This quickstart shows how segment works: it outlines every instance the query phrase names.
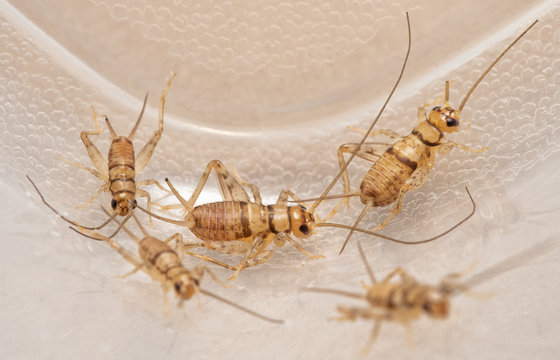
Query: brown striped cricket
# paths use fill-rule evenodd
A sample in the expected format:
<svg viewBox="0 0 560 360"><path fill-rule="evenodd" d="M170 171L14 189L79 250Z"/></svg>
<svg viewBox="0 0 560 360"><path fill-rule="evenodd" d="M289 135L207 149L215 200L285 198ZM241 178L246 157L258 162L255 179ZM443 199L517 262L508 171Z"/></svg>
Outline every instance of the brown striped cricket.
<svg viewBox="0 0 560 360"><path fill-rule="evenodd" d="M410 50L410 23L408 23L409 35L409 44L407 53L398 79L380 111L359 143L343 144L338 148L339 172L310 209L311 213L324 199L342 198L325 219L332 217L341 205L348 202L348 197L359 196L364 207L352 226L340 251L341 254L359 224L371 208L395 204L387 218L369 233L381 230L402 210L404 196L409 191L417 189L425 182L434 165L436 153L443 154L455 148L460 150L479 153L489 148L474 149L445 139L445 134L458 131L460 123L459 118L468 99L479 84L498 62L538 21L535 21L513 41L507 47L486 69L466 94L456 110L449 105L449 82L445 82L445 90L443 96L436 100L422 105L417 109L418 124L409 135L403 137L389 129L372 130L385 108L400 80L404 71ZM347 167L356 156L373 163L361 183L359 190L351 192ZM344 195L327 196L331 189L342 175ZM365 142L368 137L373 137L383 135L393 139L394 143L374 142ZM425 108L443 101L443 106L436 106L427 114ZM348 160L343 159L345 153L350 153Z"/></svg>
<svg viewBox="0 0 560 360"><path fill-rule="evenodd" d="M450 304L452 297L461 294L481 299L489 299L494 292L474 292L470 290L506 272L528 263L532 260L548 254L558 247L558 243L554 237L539 242L522 251L499 262L466 280L459 282L461 278L471 271L475 263L463 271L446 275L437 285L430 285L421 283L399 266L380 281L377 280L368 262L359 240L358 249L370 281L369 285L361 283L366 293L360 293L334 289L311 287L303 288L302 291L338 295L365 301L367 305L362 307L352 306L338 306L337 310L340 314L336 319L340 321L354 321L359 319L370 320L374 322L367 344L361 353L365 356L378 338L382 322L394 322L401 323L407 332L408 343L412 345L413 341L411 329L411 322L424 315L434 319L447 319L450 314Z"/></svg>
<svg viewBox="0 0 560 360"><path fill-rule="evenodd" d="M146 166L153 154L156 146L161 137L163 129L165 100L173 79L177 75L173 73L167 81L166 87L162 92L160 100L158 128L136 156L132 141L140 124L146 105L148 94L144 98L142 109L137 120L128 136L118 136L114 130L108 117L104 116L106 124L112 139L106 161L89 137L102 134L102 129L99 124L98 116L92 105L93 118L95 130L81 132L81 139L95 168L88 167L66 159L60 155L61 159L65 162L87 171L103 181L102 185L87 203L76 208L81 209L92 203L103 191L111 193L111 206L114 212L103 224L95 227L86 227L63 217L67 221L84 229L95 230L103 228L116 216L128 216L125 221L129 218L137 203L136 197L147 197L147 208L151 209L151 198L149 193L139 187L151 185L156 185L163 190L168 191L160 183L153 179L136 181L136 174L141 172Z"/></svg>
<svg viewBox="0 0 560 360"><path fill-rule="evenodd" d="M188 201L183 198L167 178L165 180L173 193L180 202L186 214L183 220L174 220L154 214L139 206L138 208L156 218L174 224L188 227L195 236L204 242L196 244L186 244L185 248L202 247L228 254L244 255L243 259L235 267L213 258L190 252L188 253L205 261L212 262L236 272L230 279L235 278L242 269L266 262L274 255L274 251L267 249L272 242L280 248L287 242L311 259L321 258L323 255L313 255L306 251L291 235L292 233L297 239L304 240L311 236L316 225L314 216L301 205L287 206L288 198L298 201L297 197L289 190L282 191L275 205L263 205L258 187L242 180L233 169L231 174L219 160L213 160L207 166L196 188ZM194 206L212 170L214 169L224 201L208 203ZM244 188L246 186L252 190L253 202ZM174 207L173 205L161 208L166 209Z"/></svg>
<svg viewBox="0 0 560 360"><path fill-rule="evenodd" d="M180 233L176 233L163 241L148 234L135 215L131 215L143 234L144 238L139 238L128 229L124 223L112 218L133 240L138 244L139 258L111 238L94 231L89 231L83 228L79 230L73 227L69 227L81 235L96 240L104 241L127 261L134 266L133 270L121 277L126 277L142 270L154 280L161 283L167 313L167 294L170 290L174 290L176 296L179 300L179 307L187 300L199 293L213 298L263 320L274 323L280 324L284 321L268 317L246 308L213 293L201 288L200 283L205 271L216 281L221 283L211 271L204 266L198 266L193 269L187 269L183 264L184 251L183 246L183 239ZM172 241L176 242L174 248L168 244Z"/></svg>

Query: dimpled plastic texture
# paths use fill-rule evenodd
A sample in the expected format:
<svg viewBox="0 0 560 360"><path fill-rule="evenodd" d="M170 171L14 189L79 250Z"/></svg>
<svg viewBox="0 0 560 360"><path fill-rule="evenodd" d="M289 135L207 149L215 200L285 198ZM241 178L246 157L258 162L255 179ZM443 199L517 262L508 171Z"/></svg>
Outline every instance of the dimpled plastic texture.
<svg viewBox="0 0 560 360"><path fill-rule="evenodd" d="M162 3L150 1L28 2L0 2L0 172L2 184L1 322L0 354L2 358L138 357L199 358L355 358L366 343L372 324L329 321L337 304L353 303L351 299L300 292L300 286L318 286L361 291L360 281L368 281L354 243L361 239L378 279L400 265L423 281L434 283L450 272L460 271L476 260L475 274L545 239L558 241L560 120L560 7L553 1L516 2L442 1L385 3L209 2ZM59 155L88 166L92 165L80 140L80 131L94 128L90 106L109 116L117 133L127 135L140 111L144 92L150 92L146 113L133 142L139 150L157 127L159 97L171 70L178 72L167 98L164 133L152 158L137 179L169 177L185 196L190 196L206 164L214 158L232 164L243 178L259 187L265 203L273 203L282 189L289 188L302 198L317 197L337 172L336 150L341 143L358 142L362 135L346 128L347 124L366 129L379 110L398 74L406 49L406 11L410 11L413 49L402 82L377 126L408 134L416 122L416 107L441 96L445 80L452 80L450 102L455 107L488 64L536 17L540 21L496 66L474 92L463 111L461 131L446 138L488 151L478 155L455 150L437 157L435 168L422 188L406 194L403 211L383 232L407 240L425 239L446 229L471 211L464 187L468 185L478 206L475 216L448 236L424 246L403 246L356 234L344 253L337 256L346 232L321 227L304 245L309 252L325 254L326 260L311 261L287 244L269 263L242 272L229 290L205 278L202 286L244 306L287 321L283 326L267 324L204 296L176 308L170 295L170 312L166 316L158 284L142 274L116 280L132 267L104 244L80 238L42 204L24 176L28 174L57 209L84 224L99 224L105 219L97 204L109 205L108 193L84 210L74 210L93 195L102 183L89 173L62 162ZM453 299L450 318L444 321L425 319L411 324L415 345L409 348L401 325L385 324L370 356L389 358L548 358L557 353L558 313L555 300L560 292L554 275L559 269L560 252L556 248L537 259L516 265L480 286L492 297L460 296ZM333 220L351 225L363 205L354 198L349 209L341 209ZM357 187L369 164L358 158L349 168L352 188ZM188 231L157 222L153 233L164 238L180 230L187 241L195 239ZM387 208L371 210L361 225L373 228L389 213ZM200 203L220 199L217 184L212 178L200 198ZM91 138L105 157L111 137L102 122L103 134ZM157 201L172 203L160 190L148 188ZM117 239L134 252L134 244L123 235ZM212 266L219 278L226 279L231 273ZM335 202L317 209L323 217ZM232 264L239 259L217 255ZM185 265L194 266L198 261L186 258Z"/></svg>

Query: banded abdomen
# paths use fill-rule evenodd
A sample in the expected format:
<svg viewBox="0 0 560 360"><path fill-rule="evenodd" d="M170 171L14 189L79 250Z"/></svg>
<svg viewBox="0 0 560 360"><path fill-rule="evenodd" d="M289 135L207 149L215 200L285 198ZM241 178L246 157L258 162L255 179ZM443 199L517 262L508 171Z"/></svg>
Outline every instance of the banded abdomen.
<svg viewBox="0 0 560 360"><path fill-rule="evenodd" d="M135 202L136 189L135 182L135 159L133 145L131 141L125 137L119 137L112 141L109 151L108 158L109 181L111 194L113 199L111 204L113 208L119 215L123 216L127 215L131 207L130 204Z"/></svg>
<svg viewBox="0 0 560 360"><path fill-rule="evenodd" d="M388 148L376 162L372 166L364 178L360 186L361 194L361 200L364 204L373 200L373 206L385 206L391 204L396 200L401 189L404 184L418 167L426 165L428 162L434 148L440 145L440 141L443 137L442 133L435 127L426 121L419 124L409 135L398 141Z"/></svg>
<svg viewBox="0 0 560 360"><path fill-rule="evenodd" d="M147 236L140 241L138 245L140 258L146 263L154 267L156 271L150 275L159 277L159 281L171 283L179 296L187 301L197 290L199 284L197 279L190 271L186 269L177 253L168 245L164 242L151 236Z"/></svg>
<svg viewBox="0 0 560 360"><path fill-rule="evenodd" d="M205 204L195 207L190 214L193 224L190 229L199 239L207 241L248 240L258 236L262 236L268 232L275 233L289 231L290 227L288 210L289 206L277 205L261 205L253 203L241 201L226 201Z"/></svg>
<svg viewBox="0 0 560 360"><path fill-rule="evenodd" d="M416 310L425 312L434 317L442 317L447 315L448 307L448 301L445 295L433 287L412 282L414 283L395 283L381 284L370 288L366 296L369 303L373 306L389 309L400 310Z"/></svg>

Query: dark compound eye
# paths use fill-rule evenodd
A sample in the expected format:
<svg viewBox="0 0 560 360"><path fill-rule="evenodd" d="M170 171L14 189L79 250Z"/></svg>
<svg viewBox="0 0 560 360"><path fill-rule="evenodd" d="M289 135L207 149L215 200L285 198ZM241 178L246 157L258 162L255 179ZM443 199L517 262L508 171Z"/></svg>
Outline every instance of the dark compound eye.
<svg viewBox="0 0 560 360"><path fill-rule="evenodd" d="M447 116L446 121L448 127L453 127L458 126L458 123L456 119L449 117L448 118Z"/></svg>
<svg viewBox="0 0 560 360"><path fill-rule="evenodd" d="M117 205L117 203L115 199L114 198L111 202L111 207L114 209L116 209Z"/></svg>
<svg viewBox="0 0 560 360"><path fill-rule="evenodd" d="M133 203L135 207L137 206L137 202L135 199Z"/></svg>
<svg viewBox="0 0 560 360"><path fill-rule="evenodd" d="M194 284L198 287L199 285L199 280L195 278L196 279L193 279Z"/></svg>
<svg viewBox="0 0 560 360"><path fill-rule="evenodd" d="M299 229L300 232L306 235L309 233L309 229L307 225L304 224L300 226Z"/></svg>
<svg viewBox="0 0 560 360"><path fill-rule="evenodd" d="M176 292L179 292L181 287L181 283L180 282L176 282L174 285Z"/></svg>

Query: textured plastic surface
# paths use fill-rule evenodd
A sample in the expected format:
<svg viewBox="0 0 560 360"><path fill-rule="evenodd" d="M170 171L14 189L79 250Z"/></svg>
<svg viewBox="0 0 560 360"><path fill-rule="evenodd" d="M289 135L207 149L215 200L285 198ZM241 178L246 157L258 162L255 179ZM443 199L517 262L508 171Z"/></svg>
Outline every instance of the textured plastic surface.
<svg viewBox="0 0 560 360"><path fill-rule="evenodd" d="M406 195L403 213L385 229L388 235L412 240L430 236L450 226L470 210L463 186L469 185L479 208L473 219L443 239L424 246L402 246L360 236L375 272L380 277L400 265L425 282L436 282L447 273L460 270L478 260L474 274L547 238L558 242L560 117L560 10L555 1L471 2L382 3L334 3L330 5L275 2L248 5L226 2L170 6L153 2L0 2L0 170L2 186L1 325L0 352L1 358L88 357L130 358L164 356L171 358L355 358L366 341L372 324L327 321L347 299L298 291L304 285L360 290L360 281L368 280L353 243L340 258L337 254L346 232L321 228L305 245L308 250L326 255L326 260L310 261L289 246L279 249L271 263L242 272L233 289L224 289L207 278L202 286L250 308L286 320L285 326L269 325L203 296L164 316L160 287L142 273L124 280L113 278L130 270L130 266L104 244L80 239L42 205L23 175L29 174L55 207L88 225L105 219L95 205L79 212L73 208L87 201L101 184L88 173L63 163L58 154L90 166L78 133L93 126L90 105L111 118L118 133L127 133L139 113L144 92L150 90L149 106L134 142L139 149L156 128L159 96L171 69L178 73L169 93L164 132L154 156L138 179L170 177L186 196L191 193L206 163L215 158L232 163L245 179L259 186L265 202L273 203L281 190L288 187L302 197L316 197L337 172L336 149L342 143L359 141L361 135L345 128L347 124L367 128L396 78L406 47L406 9L411 13L413 48L402 83L378 125L405 134L416 124L416 107L441 95L445 79L452 79L451 103L456 105L490 61L536 17L540 23L510 51L473 94L462 115L472 126L447 138L475 147L489 146L491 150L479 155L454 151L440 157L425 186ZM549 358L558 353L558 301L559 249L489 280L480 289L494 294L489 300L462 296L453 299L451 317L445 321L420 320L412 325L416 345L406 348L405 332L399 324L384 324L371 356L393 358ZM362 207L356 199L335 220L350 224ZM359 159L350 166L352 185L357 186L368 165ZM388 209L372 210L362 224L377 225ZM212 179L200 200L218 199L218 189ZM93 139L105 156L109 141L108 131ZM157 223L158 233L164 235L179 229ZM221 279L229 272L215 269ZM120 238L132 251L133 243ZM109 203L107 193L98 202Z"/></svg>

